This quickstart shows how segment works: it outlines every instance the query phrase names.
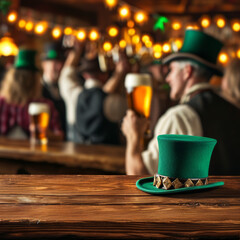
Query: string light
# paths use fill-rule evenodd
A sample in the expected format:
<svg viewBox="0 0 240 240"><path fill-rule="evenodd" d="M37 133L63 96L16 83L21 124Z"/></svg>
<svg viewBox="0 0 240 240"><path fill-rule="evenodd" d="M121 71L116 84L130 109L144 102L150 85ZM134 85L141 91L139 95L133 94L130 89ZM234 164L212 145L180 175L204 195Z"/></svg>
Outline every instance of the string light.
<svg viewBox="0 0 240 240"><path fill-rule="evenodd" d="M20 19L22 20L19 20L18 25L19 28L24 28L26 25L26 21L24 19Z"/></svg>
<svg viewBox="0 0 240 240"><path fill-rule="evenodd" d="M81 29L77 31L76 36L78 40L82 41L86 39L86 31L82 29Z"/></svg>
<svg viewBox="0 0 240 240"><path fill-rule="evenodd" d="M111 9L115 7L117 5L118 1L116 0L104 0L105 3L107 7L109 7Z"/></svg>
<svg viewBox="0 0 240 240"><path fill-rule="evenodd" d="M125 5L125 6L120 7L119 10L119 14L122 19L126 19L130 17L130 11L129 7Z"/></svg>
<svg viewBox="0 0 240 240"><path fill-rule="evenodd" d="M232 22L232 30L236 32L238 32L240 29L240 25L239 21L235 20Z"/></svg>
<svg viewBox="0 0 240 240"><path fill-rule="evenodd" d="M227 54L226 53L222 53L218 56L220 57L218 58L220 63L225 64L228 62L229 58Z"/></svg>
<svg viewBox="0 0 240 240"><path fill-rule="evenodd" d="M29 31L33 31L32 30L34 26L34 25L32 21L28 21L25 26L26 31L31 32Z"/></svg>
<svg viewBox="0 0 240 240"><path fill-rule="evenodd" d="M135 21L138 23L142 23L146 21L147 21L147 15L143 12L139 11L141 12L137 12L134 16Z"/></svg>
<svg viewBox="0 0 240 240"><path fill-rule="evenodd" d="M17 19L17 13L14 11L13 11L9 13L7 17L8 22L11 22L12 23L16 21Z"/></svg>
<svg viewBox="0 0 240 240"><path fill-rule="evenodd" d="M135 25L134 21L130 20L127 22L127 26L130 28L133 28Z"/></svg>
<svg viewBox="0 0 240 240"><path fill-rule="evenodd" d="M178 30L182 28L182 26L180 22L176 21L171 24L173 25L171 25L174 30Z"/></svg>
<svg viewBox="0 0 240 240"><path fill-rule="evenodd" d="M8 37L3 37L0 41L0 55L6 56L17 55L18 51L18 48L14 42L12 38Z"/></svg>
<svg viewBox="0 0 240 240"><path fill-rule="evenodd" d="M220 28L221 28L225 27L226 23L226 22L224 18L225 17L220 16L216 18L216 25Z"/></svg>
<svg viewBox="0 0 240 240"><path fill-rule="evenodd" d="M34 32L37 34L42 34L46 31L48 26L47 22L39 22L39 23L35 25Z"/></svg>
<svg viewBox="0 0 240 240"><path fill-rule="evenodd" d="M145 42L145 45L147 48L151 48L152 46L153 45L151 40Z"/></svg>
<svg viewBox="0 0 240 240"><path fill-rule="evenodd" d="M103 47L104 51L106 51L107 52L112 50L112 44L109 42L104 42Z"/></svg>
<svg viewBox="0 0 240 240"><path fill-rule="evenodd" d="M136 30L133 28L129 28L131 29L128 29L128 33L131 37L132 36L136 33Z"/></svg>
<svg viewBox="0 0 240 240"><path fill-rule="evenodd" d="M205 28L209 27L211 22L210 17L206 16L203 16L201 19L200 23L203 28Z"/></svg>
<svg viewBox="0 0 240 240"><path fill-rule="evenodd" d="M239 59L240 57L240 49L238 49L236 54Z"/></svg>
<svg viewBox="0 0 240 240"><path fill-rule="evenodd" d="M62 31L60 27L54 27L52 31L52 34L53 38L58 39L60 36L61 38L62 32Z"/></svg>
<svg viewBox="0 0 240 240"><path fill-rule="evenodd" d="M91 30L89 34L89 39L92 41L96 41L99 37L99 32L98 34L97 30Z"/></svg>
<svg viewBox="0 0 240 240"><path fill-rule="evenodd" d="M140 36L138 35L134 35L132 38L132 43L136 45L140 42Z"/></svg>
<svg viewBox="0 0 240 240"><path fill-rule="evenodd" d="M161 52L162 50L162 46L159 44L154 44L153 47L153 51L156 52Z"/></svg>
<svg viewBox="0 0 240 240"><path fill-rule="evenodd" d="M112 26L113 27L109 27L108 32L109 36L114 37L116 37L117 36L119 31L118 30L116 27Z"/></svg>
<svg viewBox="0 0 240 240"><path fill-rule="evenodd" d="M158 59L161 58L162 54L161 52L154 52L153 54L154 58Z"/></svg>
<svg viewBox="0 0 240 240"><path fill-rule="evenodd" d="M64 34L67 35L71 35L73 33L73 29L70 27L66 27L64 30Z"/></svg>
<svg viewBox="0 0 240 240"><path fill-rule="evenodd" d="M142 37L142 42L144 42L144 43L150 40L150 36L146 34L145 33Z"/></svg>
<svg viewBox="0 0 240 240"><path fill-rule="evenodd" d="M165 53L166 53L170 52L171 48L169 43L164 43L162 47L162 51Z"/></svg>
<svg viewBox="0 0 240 240"><path fill-rule="evenodd" d="M125 40L123 39L119 41L119 44L120 48L125 48L127 44Z"/></svg>

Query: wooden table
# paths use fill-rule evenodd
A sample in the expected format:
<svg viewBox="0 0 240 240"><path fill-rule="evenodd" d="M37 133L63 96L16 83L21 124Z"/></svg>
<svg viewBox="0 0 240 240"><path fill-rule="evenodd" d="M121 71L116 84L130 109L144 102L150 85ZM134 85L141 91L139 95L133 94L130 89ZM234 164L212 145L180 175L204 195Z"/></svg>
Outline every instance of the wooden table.
<svg viewBox="0 0 240 240"><path fill-rule="evenodd" d="M77 144L70 142L50 142L47 146L33 145L27 140L11 140L4 138L0 138L0 173L9 174L15 174L20 168L32 174L74 174L78 173L82 174L91 172L103 174L104 173L125 174L125 146L95 145L87 145Z"/></svg>
<svg viewBox="0 0 240 240"><path fill-rule="evenodd" d="M0 239L35 239L79 239L76 237L82 237L81 239L97 238L108 239L157 239L161 238L174 239L240 239L240 177L211 177L209 182L220 181L225 181L225 186L205 191L171 195L159 196L150 195L137 189L134 182L141 177L136 176L112 175L93 176L71 175L40 175L1 175L0 180Z"/></svg>

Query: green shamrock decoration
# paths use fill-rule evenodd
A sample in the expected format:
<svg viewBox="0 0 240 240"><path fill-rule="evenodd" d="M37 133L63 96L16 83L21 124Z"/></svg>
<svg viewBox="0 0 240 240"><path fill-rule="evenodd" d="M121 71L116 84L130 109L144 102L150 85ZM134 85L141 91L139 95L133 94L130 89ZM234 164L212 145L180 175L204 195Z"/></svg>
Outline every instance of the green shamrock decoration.
<svg viewBox="0 0 240 240"><path fill-rule="evenodd" d="M153 30L157 31L155 30L159 29L163 31L165 30L164 22L165 23L169 22L169 21L166 17L162 16L158 16L155 24L154 25Z"/></svg>

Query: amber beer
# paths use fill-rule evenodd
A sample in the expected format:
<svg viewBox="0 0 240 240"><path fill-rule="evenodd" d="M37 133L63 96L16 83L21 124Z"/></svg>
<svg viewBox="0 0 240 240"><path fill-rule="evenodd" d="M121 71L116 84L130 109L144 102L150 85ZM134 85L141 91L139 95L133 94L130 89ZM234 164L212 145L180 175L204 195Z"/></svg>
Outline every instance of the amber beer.
<svg viewBox="0 0 240 240"><path fill-rule="evenodd" d="M28 111L30 116L31 132L31 140L34 142L39 142L42 144L47 144L48 141L47 132L49 121L50 116L50 112L49 105L44 103L39 103L33 102L35 103L30 103L29 106Z"/></svg>
<svg viewBox="0 0 240 240"><path fill-rule="evenodd" d="M130 73L126 75L125 82L125 86L127 93L128 108L129 108L133 110L139 115L149 118L150 114L152 95L152 89L151 78L149 74L134 73Z"/></svg>

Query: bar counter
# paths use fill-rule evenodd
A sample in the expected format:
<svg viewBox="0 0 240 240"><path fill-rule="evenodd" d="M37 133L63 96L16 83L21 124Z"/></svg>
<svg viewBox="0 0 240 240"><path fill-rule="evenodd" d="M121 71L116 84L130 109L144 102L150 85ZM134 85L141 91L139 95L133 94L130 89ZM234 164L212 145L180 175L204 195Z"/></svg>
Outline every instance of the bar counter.
<svg viewBox="0 0 240 240"><path fill-rule="evenodd" d="M233 176L225 177L210 177L210 182L225 181L225 186L202 191L160 196L151 195L137 189L135 185L136 181L143 176L101 175L92 176L72 175L0 175L0 233L1 239L117 239L218 239L240 239L240 177Z"/></svg>

